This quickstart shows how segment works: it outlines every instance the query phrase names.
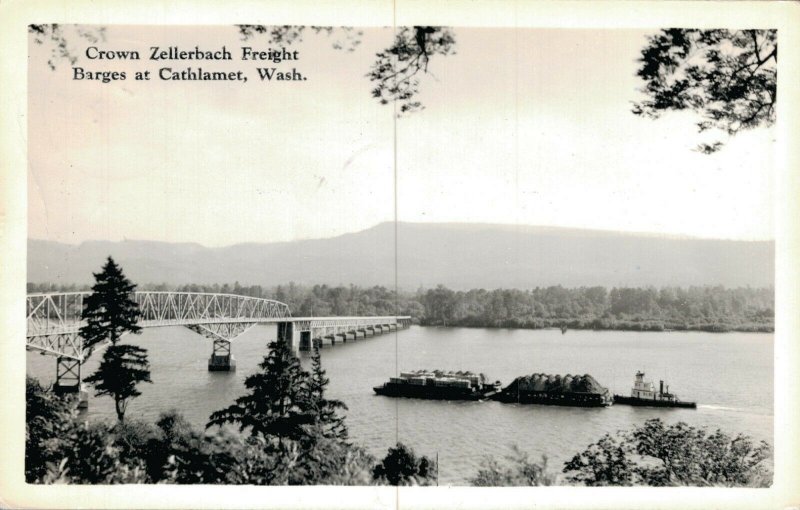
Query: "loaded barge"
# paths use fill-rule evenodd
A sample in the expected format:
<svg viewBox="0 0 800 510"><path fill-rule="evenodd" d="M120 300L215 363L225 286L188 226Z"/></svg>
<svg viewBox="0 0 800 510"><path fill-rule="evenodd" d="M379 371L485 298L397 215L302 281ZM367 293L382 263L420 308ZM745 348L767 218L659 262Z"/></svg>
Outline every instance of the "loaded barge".
<svg viewBox="0 0 800 510"><path fill-rule="evenodd" d="M528 376L518 377L504 389L493 396L493 400L508 403L533 404L586 407L605 407L612 404L612 398L607 388L603 387L589 374L575 376L568 374L564 376L538 373Z"/></svg>
<svg viewBox="0 0 800 510"><path fill-rule="evenodd" d="M669 386L667 385L665 390L665 385L663 380L659 381L659 390L656 391L653 383L644 380L645 373L641 371L637 371L635 378L634 385L631 391L631 396L614 395L614 404L620 404L638 406L663 407L696 408L696 402L691 402L681 401L677 396L669 392Z"/></svg>
<svg viewBox="0 0 800 510"><path fill-rule="evenodd" d="M376 394L385 396L443 400L479 400L491 397L502 387L500 382L489 383L484 374L476 374L468 371L448 372L437 370L432 371L421 370L410 372L402 372L399 377L391 377L388 383L373 388Z"/></svg>

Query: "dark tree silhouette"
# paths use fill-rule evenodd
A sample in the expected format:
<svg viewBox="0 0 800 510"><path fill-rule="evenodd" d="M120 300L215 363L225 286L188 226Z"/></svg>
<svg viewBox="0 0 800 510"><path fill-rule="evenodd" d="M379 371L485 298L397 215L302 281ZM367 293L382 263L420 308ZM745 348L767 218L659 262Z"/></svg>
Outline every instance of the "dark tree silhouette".
<svg viewBox="0 0 800 510"><path fill-rule="evenodd" d="M95 388L97 396L109 395L115 399L115 408L119 422L124 421L124 417L129 401L142 393L135 387L142 382L152 382L150 378L149 363L147 359L147 350L136 346L125 344L115 344L108 347L104 353L102 361L96 372L86 379L86 382L93 384Z"/></svg>
<svg viewBox="0 0 800 510"><path fill-rule="evenodd" d="M251 25L237 25L243 40L247 40L258 35L265 35L272 43L290 45L296 42L301 42L307 27L313 34L324 34L334 39L332 45L334 49L342 49L352 52L361 44L361 38L363 31L350 27L314 26L293 26L289 25L277 26ZM337 33L342 36L337 38L332 37Z"/></svg>
<svg viewBox="0 0 800 510"><path fill-rule="evenodd" d="M79 329L84 342L84 349L90 353L100 342L109 341L115 345L124 334L129 333L138 334L141 329L137 324L140 313L138 305L131 297L136 287L124 275L121 268L109 256L100 273L94 273L95 283L91 288L92 292L85 300L81 318L87 323Z"/></svg>
<svg viewBox="0 0 800 510"><path fill-rule="evenodd" d="M455 38L452 30L442 27L417 26L398 28L394 42L390 47L378 53L368 77L376 84L371 93L382 105L395 101L399 104L398 115L422 109L422 104L415 98L419 92L419 75L428 72L428 64L433 55L448 55L454 53Z"/></svg>
<svg viewBox="0 0 800 510"><path fill-rule="evenodd" d="M379 482L397 486L404 485L429 485L435 482L438 476L438 468L435 462L425 456L417 457L412 449L401 443L397 443L396 447L389 448L386 456L373 468L373 478Z"/></svg>
<svg viewBox="0 0 800 510"><path fill-rule="evenodd" d="M573 456L564 466L563 471L569 474L568 480L573 483L590 486L621 486L634 485L636 464L629 458L630 447L625 440L614 437L609 434L604 434L597 442L590 445L583 451Z"/></svg>
<svg viewBox="0 0 800 510"><path fill-rule="evenodd" d="M305 404L305 383L309 374L302 370L299 361L286 343L273 341L268 345L270 352L259 365L261 371L246 377L245 383L248 393L236 399L234 404L224 409L212 413L206 427L221 426L227 423L237 423L241 432L249 428L251 436L261 436L267 438L277 438L279 442L284 438L296 440L303 438L305 433L303 426L314 422L314 415L307 410Z"/></svg>
<svg viewBox="0 0 800 510"><path fill-rule="evenodd" d="M673 28L664 30L648 38L648 42L641 52L641 66L636 74L645 82L644 92L648 98L634 104L633 113L655 118L667 110L692 110L703 118L696 124L701 132L713 128L732 136L743 130L774 124L775 118L777 66L777 30L732 30L718 29L706 30ZM724 143L718 142L700 144L697 149L704 153L715 153Z"/></svg>
<svg viewBox="0 0 800 510"><path fill-rule="evenodd" d="M37 379L26 377L26 428L25 475L27 483L33 483L46 475L49 464L56 463L61 460L59 454L59 440L64 437L75 412L74 402L69 398L57 395L48 388L42 386Z"/></svg>
<svg viewBox="0 0 800 510"><path fill-rule="evenodd" d="M420 75L427 73L430 59L435 55L448 55L454 53L455 36L450 28L429 26L397 27L392 45L376 54L376 60L367 76L375 85L371 94L383 104L398 102L398 115L415 111L423 108L421 102L415 99L419 92ZM240 34L246 40L259 34L266 35L272 43L289 45L301 41L306 28L302 26L283 26L239 25ZM333 43L333 48L354 51L359 44L363 33L350 27L313 27L307 27L316 34L324 33L330 36L338 32L344 36Z"/></svg>
<svg viewBox="0 0 800 510"><path fill-rule="evenodd" d="M313 355L311 359L311 373L308 377L306 385L305 407L315 415L315 424L319 433L312 436L345 440L348 433L344 418L339 412L348 410L346 404L340 400L325 398L325 390L330 382L322 366L322 358L319 353L319 348L315 345Z"/></svg>
<svg viewBox="0 0 800 510"><path fill-rule="evenodd" d="M51 57L48 61L48 66L55 71L57 61L61 59L65 59L74 65L77 61L77 56L71 52L66 35L62 26L57 24L42 24L38 25L32 24L28 26L29 33L33 34L34 40L37 44L43 44L48 43L51 47ZM96 43L105 40L105 27L98 27L94 28L83 28L77 29L77 35L92 43Z"/></svg>
<svg viewBox="0 0 800 510"><path fill-rule="evenodd" d="M138 305L131 297L136 287L124 275L121 268L109 256L100 273L95 273L95 283L92 287L92 292L85 300L81 318L87 323L80 328L80 334L84 341L84 349L88 357L96 346L106 341L112 343L104 352L100 367L85 381L94 385L97 396L109 395L114 398L118 421L123 421L129 400L142 394L135 387L142 382L151 382L146 349L130 345L120 345L119 341L124 334L129 333L138 334L141 329L137 324L140 313Z"/></svg>

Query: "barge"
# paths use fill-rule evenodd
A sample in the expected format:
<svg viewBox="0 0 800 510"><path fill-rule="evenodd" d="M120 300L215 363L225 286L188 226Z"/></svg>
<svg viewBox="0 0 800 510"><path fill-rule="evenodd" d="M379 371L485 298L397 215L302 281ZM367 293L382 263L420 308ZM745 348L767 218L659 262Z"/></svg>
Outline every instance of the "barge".
<svg viewBox="0 0 800 510"><path fill-rule="evenodd" d="M538 373L528 376L518 377L510 384L492 397L495 400L506 403L534 404L585 407L605 407L611 405L613 400L607 388L603 387L590 374L580 375L554 375Z"/></svg>
<svg viewBox="0 0 800 510"><path fill-rule="evenodd" d="M484 374L476 374L468 371L448 372L437 370L432 371L421 370L409 372L402 372L399 377L391 377L388 383L373 388L376 394L385 396L443 400L480 400L491 397L502 387L500 382L489 383Z"/></svg>
<svg viewBox="0 0 800 510"><path fill-rule="evenodd" d="M614 403L617 404L637 406L662 407L696 408L696 402L681 401L676 395L669 392L669 387L667 384L666 388L663 380L659 381L659 389L657 392L653 383L644 380L645 373L641 371L637 371L633 387L630 396L614 395Z"/></svg>

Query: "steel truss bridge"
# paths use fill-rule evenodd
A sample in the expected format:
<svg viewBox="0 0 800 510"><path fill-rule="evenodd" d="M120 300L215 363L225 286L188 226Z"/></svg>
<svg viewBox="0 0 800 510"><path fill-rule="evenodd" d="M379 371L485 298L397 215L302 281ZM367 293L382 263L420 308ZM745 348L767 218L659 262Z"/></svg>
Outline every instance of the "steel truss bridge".
<svg viewBox="0 0 800 510"><path fill-rule="evenodd" d="M140 310L138 325L143 328L174 326L186 327L213 341L213 350L208 366L211 371L235 370L235 361L231 353L231 342L257 324L278 324L278 340L288 342L294 350L309 350L313 345L321 346L327 340L334 345L339 338L343 342L405 328L410 325L410 316L356 317L293 317L287 304L278 301L230 294L206 293L141 291L132 294ZM27 295L27 325L26 348L57 357L56 391L79 391L81 380L80 367L91 354L91 350L85 348L79 331L83 323L81 319L85 299L91 292L31 294Z"/></svg>

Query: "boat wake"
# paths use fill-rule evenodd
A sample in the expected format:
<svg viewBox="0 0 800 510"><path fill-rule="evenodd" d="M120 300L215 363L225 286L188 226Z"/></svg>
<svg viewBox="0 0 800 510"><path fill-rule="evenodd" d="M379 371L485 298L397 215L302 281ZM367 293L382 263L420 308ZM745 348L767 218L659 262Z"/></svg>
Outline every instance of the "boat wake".
<svg viewBox="0 0 800 510"><path fill-rule="evenodd" d="M739 411L743 410L741 408L737 408L724 406L714 405L710 405L698 404L697 408L704 409L716 410L727 411Z"/></svg>

